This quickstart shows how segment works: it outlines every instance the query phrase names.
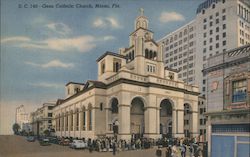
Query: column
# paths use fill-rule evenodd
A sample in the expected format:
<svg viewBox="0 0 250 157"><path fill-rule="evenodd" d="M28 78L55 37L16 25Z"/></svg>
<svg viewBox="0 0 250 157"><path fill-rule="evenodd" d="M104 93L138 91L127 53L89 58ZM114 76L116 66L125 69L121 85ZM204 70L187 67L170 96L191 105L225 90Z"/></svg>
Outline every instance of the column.
<svg viewBox="0 0 250 157"><path fill-rule="evenodd" d="M177 109L176 112L176 130L175 137L184 137L184 110L182 109Z"/></svg>
<svg viewBox="0 0 250 157"><path fill-rule="evenodd" d="M130 128L130 105L124 104L119 104L119 112L118 117L119 127L118 125L119 129L119 139L129 140L131 139Z"/></svg>
<svg viewBox="0 0 250 157"><path fill-rule="evenodd" d="M176 111L177 110L173 109L172 114L172 135L174 138L177 131L177 124L176 126L177 122L176 117L177 113L176 115Z"/></svg>
<svg viewBox="0 0 250 157"><path fill-rule="evenodd" d="M83 123L83 112L81 109L79 112L79 127L78 131L79 129L79 133L80 139L82 137Z"/></svg>
<svg viewBox="0 0 250 157"><path fill-rule="evenodd" d="M192 123L191 128L191 135L192 137L196 137L199 136L198 127L198 101L196 101L192 103L192 111L191 115L192 119L191 117L192 122L191 125Z"/></svg>
<svg viewBox="0 0 250 157"><path fill-rule="evenodd" d="M105 113L107 118L106 119L106 134L112 134L114 133L110 130L111 116L111 107L110 109L108 105L105 109Z"/></svg>
<svg viewBox="0 0 250 157"><path fill-rule="evenodd" d="M145 114L145 137L150 138L157 139L161 136L160 135L157 129L158 129L160 124L159 123L159 109L156 108L158 107L146 107Z"/></svg>
<svg viewBox="0 0 250 157"><path fill-rule="evenodd" d="M75 131L76 133L76 123L77 113L78 112L74 111L73 116L73 134L74 138L76 134Z"/></svg>

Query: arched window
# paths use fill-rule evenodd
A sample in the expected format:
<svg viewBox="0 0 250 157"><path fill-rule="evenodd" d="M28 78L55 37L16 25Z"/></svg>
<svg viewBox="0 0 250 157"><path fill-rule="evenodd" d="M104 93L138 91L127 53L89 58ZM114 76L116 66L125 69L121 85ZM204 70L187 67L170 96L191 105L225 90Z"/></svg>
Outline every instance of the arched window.
<svg viewBox="0 0 250 157"><path fill-rule="evenodd" d="M147 58L149 58L149 53L148 49L145 49L145 58L149 59Z"/></svg>
<svg viewBox="0 0 250 157"><path fill-rule="evenodd" d="M71 119L70 117L70 124L71 122L70 126L70 130L73 131L73 111L71 111L70 115Z"/></svg>
<svg viewBox="0 0 250 157"><path fill-rule="evenodd" d="M157 58L157 54L155 50L153 56L155 57L153 57L155 61Z"/></svg>
<svg viewBox="0 0 250 157"><path fill-rule="evenodd" d="M101 68L101 73L102 75L105 71L105 63L102 63Z"/></svg>
<svg viewBox="0 0 250 157"><path fill-rule="evenodd" d="M76 109L76 114L75 112L76 116L76 129L78 132L79 128L79 111L80 110Z"/></svg>
<svg viewBox="0 0 250 157"><path fill-rule="evenodd" d="M130 51L129 56L129 60L132 60L132 56Z"/></svg>
<svg viewBox="0 0 250 157"><path fill-rule="evenodd" d="M66 129L64 130L68 131L68 120L69 120L68 116L69 118L68 113L67 111L65 116L66 118L66 123L65 121L66 125L65 127Z"/></svg>
<svg viewBox="0 0 250 157"><path fill-rule="evenodd" d="M132 50L132 59L133 61L135 56L134 55L134 50Z"/></svg>
<svg viewBox="0 0 250 157"><path fill-rule="evenodd" d="M63 132L64 128L64 114L63 112L61 117L62 119L62 123L61 128L63 129L61 129Z"/></svg>
<svg viewBox="0 0 250 157"><path fill-rule="evenodd" d="M118 113L118 100L115 98L112 100L111 109L112 114L117 113Z"/></svg>
<svg viewBox="0 0 250 157"><path fill-rule="evenodd" d="M153 57L153 52L154 51L150 50L149 57L149 59L152 59Z"/></svg>
<svg viewBox="0 0 250 157"><path fill-rule="evenodd" d="M83 118L82 120L83 124L82 122L83 126L82 124L82 130L86 130L86 112L85 107L82 108L83 115L82 119Z"/></svg>
<svg viewBox="0 0 250 157"><path fill-rule="evenodd" d="M91 103L88 107L88 130L92 130L92 108Z"/></svg>

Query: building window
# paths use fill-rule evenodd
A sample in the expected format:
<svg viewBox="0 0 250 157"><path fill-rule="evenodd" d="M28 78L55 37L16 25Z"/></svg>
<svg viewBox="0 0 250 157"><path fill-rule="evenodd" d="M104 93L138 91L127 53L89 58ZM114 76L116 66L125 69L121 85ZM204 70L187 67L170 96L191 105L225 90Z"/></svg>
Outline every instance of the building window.
<svg viewBox="0 0 250 157"><path fill-rule="evenodd" d="M206 25L204 25L203 27L204 31L206 29Z"/></svg>
<svg viewBox="0 0 250 157"><path fill-rule="evenodd" d="M240 80L234 81L232 83L232 101L233 103L246 101L247 91L247 82L244 78L244 80Z"/></svg>
<svg viewBox="0 0 250 157"><path fill-rule="evenodd" d="M212 14L209 18L210 20L214 18L213 17Z"/></svg>
<svg viewBox="0 0 250 157"><path fill-rule="evenodd" d="M105 65L104 60L101 64L101 73L102 75L105 71Z"/></svg>
<svg viewBox="0 0 250 157"><path fill-rule="evenodd" d="M83 111L83 130L86 130L86 113L87 112Z"/></svg>
<svg viewBox="0 0 250 157"><path fill-rule="evenodd" d="M219 48L219 43L216 43L216 48Z"/></svg>
<svg viewBox="0 0 250 157"><path fill-rule="evenodd" d="M203 23L206 23L207 21L207 19L205 17L203 20Z"/></svg>
<svg viewBox="0 0 250 157"><path fill-rule="evenodd" d="M227 37L226 36L226 32L223 33L223 38Z"/></svg>
<svg viewBox="0 0 250 157"><path fill-rule="evenodd" d="M226 41L223 41L223 46L227 45L226 44Z"/></svg>
<svg viewBox="0 0 250 157"><path fill-rule="evenodd" d="M103 108L103 103L100 103L100 109L102 112Z"/></svg>
<svg viewBox="0 0 250 157"><path fill-rule="evenodd" d="M219 27L216 27L216 32L219 32Z"/></svg>
<svg viewBox="0 0 250 157"><path fill-rule="evenodd" d="M205 86L204 88L203 86L202 91L205 92L206 90Z"/></svg>
<svg viewBox="0 0 250 157"><path fill-rule="evenodd" d="M223 22L225 19L226 21L226 16L225 15L223 16L222 17Z"/></svg>
<svg viewBox="0 0 250 157"><path fill-rule="evenodd" d="M206 84L206 80L204 78L203 83L204 84Z"/></svg>
<svg viewBox="0 0 250 157"><path fill-rule="evenodd" d="M52 117L52 113L48 113L48 117Z"/></svg>
<svg viewBox="0 0 250 157"><path fill-rule="evenodd" d="M92 130L92 112L91 107L88 111L88 124L89 126L88 130Z"/></svg>
<svg viewBox="0 0 250 157"><path fill-rule="evenodd" d="M226 24L223 24L223 29L226 29Z"/></svg>
<svg viewBox="0 0 250 157"><path fill-rule="evenodd" d="M213 26L213 22L211 20L210 25L211 26Z"/></svg>
<svg viewBox="0 0 250 157"><path fill-rule="evenodd" d="M219 12L216 12L216 16L219 16Z"/></svg>
<svg viewBox="0 0 250 157"><path fill-rule="evenodd" d="M219 22L219 19L216 19L216 24L220 23Z"/></svg>
<svg viewBox="0 0 250 157"><path fill-rule="evenodd" d="M48 106L48 110L52 110L53 108L53 106Z"/></svg>
<svg viewBox="0 0 250 157"><path fill-rule="evenodd" d="M213 30L210 30L210 35L214 34L213 33Z"/></svg>
<svg viewBox="0 0 250 157"><path fill-rule="evenodd" d="M219 40L219 35L216 35L216 40Z"/></svg>

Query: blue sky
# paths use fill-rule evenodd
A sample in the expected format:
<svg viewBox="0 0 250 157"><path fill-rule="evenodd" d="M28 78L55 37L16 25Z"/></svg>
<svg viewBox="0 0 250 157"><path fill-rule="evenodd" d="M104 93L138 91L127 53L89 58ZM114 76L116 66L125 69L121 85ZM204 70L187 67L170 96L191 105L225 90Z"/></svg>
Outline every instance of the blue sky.
<svg viewBox="0 0 250 157"><path fill-rule="evenodd" d="M144 14L149 18L149 27L154 33L154 39L157 40L172 31L194 19L197 6L205 0L156 0L152 1L148 0L118 0L114 1L108 0L90 1L84 0L58 1L10 0L1 0L1 76L0 74L1 91L0 95L2 112L7 110L13 114L9 107L17 106L22 104L27 106L28 110L41 106L43 102L64 98L64 86L68 81L83 82L89 79L95 80L97 76L97 71L96 60L100 55L106 51L110 51L117 52L119 48L128 46L128 36L134 29L134 20L139 14L139 8L144 8ZM80 4L85 5L106 4L112 6L112 4L118 4L120 8L68 8L64 9L56 8L41 8L45 4L56 6L56 4L69 4L73 5ZM29 7L32 4L37 4L38 8L23 8L25 4ZM22 8L17 8L20 4Z"/></svg>

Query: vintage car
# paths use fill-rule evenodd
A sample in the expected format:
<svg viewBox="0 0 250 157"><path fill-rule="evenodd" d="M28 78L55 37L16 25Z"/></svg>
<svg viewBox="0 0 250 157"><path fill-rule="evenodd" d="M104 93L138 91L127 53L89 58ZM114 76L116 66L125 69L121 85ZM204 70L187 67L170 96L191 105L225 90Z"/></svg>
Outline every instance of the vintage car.
<svg viewBox="0 0 250 157"><path fill-rule="evenodd" d="M61 139L59 143L59 144L65 146L67 146L72 142L68 139Z"/></svg>
<svg viewBox="0 0 250 157"><path fill-rule="evenodd" d="M27 141L31 142L35 142L35 137L33 136L29 136L25 139L27 139Z"/></svg>
<svg viewBox="0 0 250 157"><path fill-rule="evenodd" d="M45 138L43 139L39 142L41 146L48 146L52 144L49 143L49 139Z"/></svg>
<svg viewBox="0 0 250 157"><path fill-rule="evenodd" d="M74 141L69 144L70 148L79 149L86 148L87 147L87 143L86 143L82 140L72 140Z"/></svg>

